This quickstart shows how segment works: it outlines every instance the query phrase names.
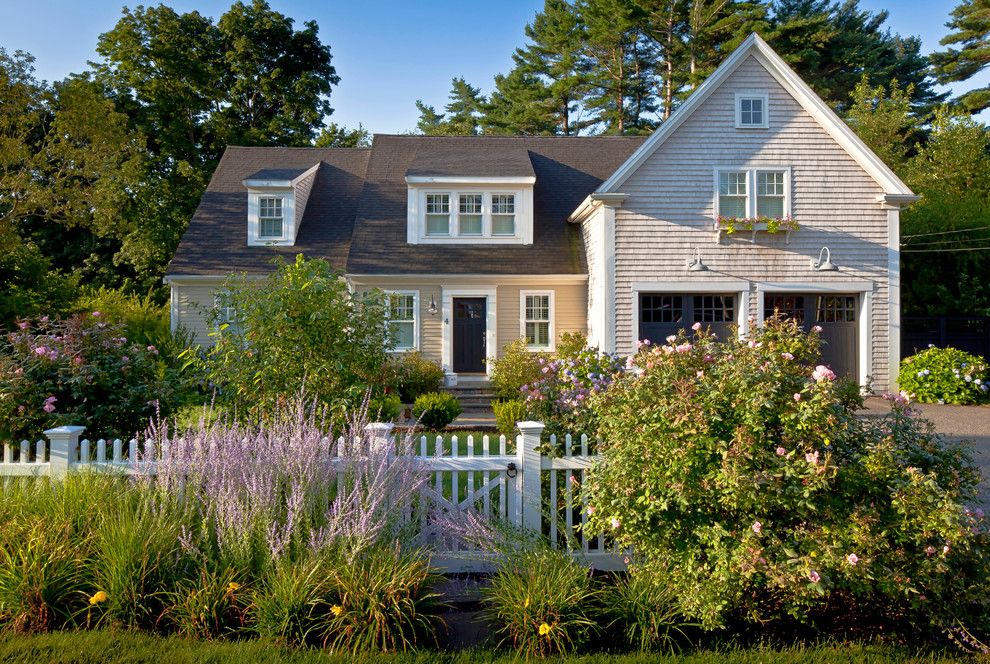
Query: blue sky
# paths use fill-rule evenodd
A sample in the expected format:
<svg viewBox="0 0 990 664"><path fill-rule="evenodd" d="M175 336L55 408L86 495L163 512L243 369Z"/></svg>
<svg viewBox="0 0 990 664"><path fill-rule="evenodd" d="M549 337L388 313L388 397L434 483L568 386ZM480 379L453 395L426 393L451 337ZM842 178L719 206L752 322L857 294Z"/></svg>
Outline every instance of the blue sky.
<svg viewBox="0 0 990 664"><path fill-rule="evenodd" d="M494 74L510 69L512 49L523 43L523 28L543 5L543 0L456 0L445 2L433 0L269 0L272 7L300 22L315 18L323 41L330 44L341 83L332 93L333 121L355 127L360 121L372 131L382 133L413 130L418 116L414 106L416 98L440 107L445 103L452 76L462 76L489 93ZM86 61L95 58L96 36L112 27L121 12L122 0L0 0L0 45L9 51L23 49L35 55L38 76L51 81L86 68ZM889 10L888 27L903 35L920 35L926 52L938 47L938 40L948 32L944 25L957 0L860 0L860 7L874 11ZM232 0L176 0L168 3L178 11L198 10L217 19L230 4ZM966 83L965 88L986 84L987 75Z"/></svg>

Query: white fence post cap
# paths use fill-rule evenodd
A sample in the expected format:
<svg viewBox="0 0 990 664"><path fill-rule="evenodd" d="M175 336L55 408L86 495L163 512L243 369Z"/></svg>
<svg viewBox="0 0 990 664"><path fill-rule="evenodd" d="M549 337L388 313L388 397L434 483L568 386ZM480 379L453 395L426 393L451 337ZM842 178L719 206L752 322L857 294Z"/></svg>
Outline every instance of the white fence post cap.
<svg viewBox="0 0 990 664"><path fill-rule="evenodd" d="M54 428L44 431L45 436L58 435L67 435L80 434L87 428L84 426L67 425Z"/></svg>
<svg viewBox="0 0 990 664"><path fill-rule="evenodd" d="M380 422L372 422L365 425L365 430L370 433L384 435L388 435L394 427L394 423Z"/></svg>
<svg viewBox="0 0 990 664"><path fill-rule="evenodd" d="M533 431L539 431L545 428L545 424L541 422L533 421L523 421L521 422L517 422L517 427L522 431L532 430Z"/></svg>

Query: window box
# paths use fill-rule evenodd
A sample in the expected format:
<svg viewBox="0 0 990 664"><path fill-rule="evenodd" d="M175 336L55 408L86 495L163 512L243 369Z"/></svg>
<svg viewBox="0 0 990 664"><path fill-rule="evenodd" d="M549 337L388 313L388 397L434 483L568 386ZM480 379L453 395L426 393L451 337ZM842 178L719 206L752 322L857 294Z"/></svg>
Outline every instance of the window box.
<svg viewBox="0 0 990 664"><path fill-rule="evenodd" d="M756 232L764 232L768 234L774 234L785 233L785 240L789 243L790 232L799 230L800 226L797 221L790 217L769 217L765 216L749 217L738 217L720 216L716 219L715 228L720 239L722 233L732 235L741 231L751 233L751 239L755 240Z"/></svg>

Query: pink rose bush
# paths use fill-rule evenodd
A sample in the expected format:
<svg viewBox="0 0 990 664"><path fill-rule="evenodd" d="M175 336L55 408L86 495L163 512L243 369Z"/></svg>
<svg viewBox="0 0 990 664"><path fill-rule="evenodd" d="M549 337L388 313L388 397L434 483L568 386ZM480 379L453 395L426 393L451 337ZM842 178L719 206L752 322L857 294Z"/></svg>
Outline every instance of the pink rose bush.
<svg viewBox="0 0 990 664"><path fill-rule="evenodd" d="M723 626L733 617L749 616L760 622L789 617L809 621L844 602L895 618L924 623L947 619L938 607L952 607L955 614L982 615L990 578L982 552L988 541L984 516L964 506L975 499L979 476L965 448L945 442L896 401L887 417L862 419L840 398L841 380L820 361L818 333L804 333L793 323L772 318L745 339L720 341L705 333L689 333L660 346L643 346L630 362L632 367L591 400L600 422L602 456L583 485L593 509L588 530L605 533L636 552L632 564L643 573L654 573L672 587L683 615L709 628ZM612 529L610 519L619 519L622 529ZM684 353L675 350L688 342L692 347Z"/></svg>
<svg viewBox="0 0 990 664"><path fill-rule="evenodd" d="M145 429L155 413L168 414L178 403L180 381L155 348L130 342L124 335L122 327L108 322L95 312L60 321L41 319L34 322L20 321L14 330L0 340L0 441L38 440L45 429L64 424L87 425L89 435L126 437Z"/></svg>

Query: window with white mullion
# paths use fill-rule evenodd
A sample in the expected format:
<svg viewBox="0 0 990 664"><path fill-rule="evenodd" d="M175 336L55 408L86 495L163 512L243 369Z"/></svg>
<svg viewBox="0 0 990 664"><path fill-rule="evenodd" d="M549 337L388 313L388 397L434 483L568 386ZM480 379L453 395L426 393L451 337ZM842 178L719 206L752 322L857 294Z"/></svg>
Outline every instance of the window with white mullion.
<svg viewBox="0 0 990 664"><path fill-rule="evenodd" d="M429 236L446 236L450 235L450 193L426 193L426 234Z"/></svg>
<svg viewBox="0 0 990 664"><path fill-rule="evenodd" d="M523 333L526 340L527 347L531 349L553 349L553 300L552 293L546 292L522 292L522 307Z"/></svg>
<svg viewBox="0 0 990 664"><path fill-rule="evenodd" d="M387 322L389 338L392 343L394 350L411 350L416 348L417 296L416 292L391 292L386 294L387 298Z"/></svg>
<svg viewBox="0 0 990 664"><path fill-rule="evenodd" d="M480 193L462 193L458 195L459 202L458 211L458 234L462 236L481 236L483 232L483 195Z"/></svg>
<svg viewBox="0 0 990 664"><path fill-rule="evenodd" d="M516 196L512 193L493 193L491 196L492 236L512 236L516 234L515 213Z"/></svg>
<svg viewBox="0 0 990 664"><path fill-rule="evenodd" d="M756 171L756 216L760 217L781 218L785 217L787 213L786 196L786 172L781 170L769 171Z"/></svg>
<svg viewBox="0 0 990 664"><path fill-rule="evenodd" d="M283 197L264 196L259 198L258 227L258 236L262 239L281 239L283 235L284 217L283 208Z"/></svg>
<svg viewBox="0 0 990 664"><path fill-rule="evenodd" d="M748 216L749 200L748 173L744 171L719 171L718 205L718 215L725 217L743 218Z"/></svg>

